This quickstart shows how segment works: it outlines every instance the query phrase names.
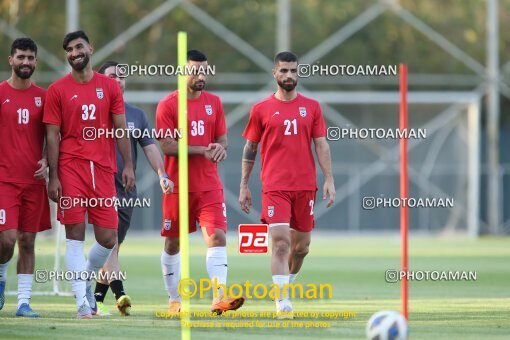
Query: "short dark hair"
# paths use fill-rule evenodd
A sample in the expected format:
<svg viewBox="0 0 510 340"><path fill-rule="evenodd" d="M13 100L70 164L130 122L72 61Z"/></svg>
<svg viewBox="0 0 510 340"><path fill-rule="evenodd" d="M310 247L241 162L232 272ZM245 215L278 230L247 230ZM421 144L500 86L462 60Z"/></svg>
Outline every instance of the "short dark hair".
<svg viewBox="0 0 510 340"><path fill-rule="evenodd" d="M20 50L26 51L27 50L33 51L37 57L37 46L36 44L32 39L27 37L22 37L24 38L18 38L14 40L11 46L10 56L11 55L12 56L15 54L17 49Z"/></svg>
<svg viewBox="0 0 510 340"><path fill-rule="evenodd" d="M207 61L207 58L205 54L197 50L189 50L187 53L187 60L190 61L202 62Z"/></svg>
<svg viewBox="0 0 510 340"><path fill-rule="evenodd" d="M277 53L274 59L274 64L277 65L279 61L280 62L298 62L298 57L294 53L287 51Z"/></svg>
<svg viewBox="0 0 510 340"><path fill-rule="evenodd" d="M89 39L85 32L81 30L73 32L71 32L65 35L63 42L63 49L65 50L70 42L76 39L80 38L84 39L87 43L91 43L89 41Z"/></svg>
<svg viewBox="0 0 510 340"><path fill-rule="evenodd" d="M111 67L115 67L120 64L119 63L115 61L108 61L104 63L103 63L97 72L103 74L104 74L107 68Z"/></svg>

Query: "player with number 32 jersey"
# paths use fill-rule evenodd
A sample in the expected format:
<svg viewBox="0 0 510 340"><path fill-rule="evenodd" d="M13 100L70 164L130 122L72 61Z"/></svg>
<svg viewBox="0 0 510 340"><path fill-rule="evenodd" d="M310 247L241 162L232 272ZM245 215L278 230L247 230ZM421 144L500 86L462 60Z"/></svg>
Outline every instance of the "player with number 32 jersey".
<svg viewBox="0 0 510 340"><path fill-rule="evenodd" d="M48 88L47 101L45 108L44 123L53 124L61 126L61 140L59 158L59 163L74 158L78 158L92 161L111 173L116 173L116 163L114 138L96 138L100 129L112 131L113 125L111 114L124 114L124 103L120 87L111 79L95 71L92 80L85 84L76 82L70 74L58 80Z"/></svg>

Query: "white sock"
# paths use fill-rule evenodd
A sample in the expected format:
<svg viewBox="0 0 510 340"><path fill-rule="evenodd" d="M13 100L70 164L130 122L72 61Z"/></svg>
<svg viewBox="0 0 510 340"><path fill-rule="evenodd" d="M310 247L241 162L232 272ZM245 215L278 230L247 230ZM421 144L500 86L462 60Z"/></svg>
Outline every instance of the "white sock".
<svg viewBox="0 0 510 340"><path fill-rule="evenodd" d="M180 252L174 255L170 255L163 251L161 255L161 264L163 276L164 284L169 296L169 301L182 301L178 291L178 285L180 277Z"/></svg>
<svg viewBox="0 0 510 340"><path fill-rule="evenodd" d="M289 300L288 287L284 292L284 288L283 290L285 284L289 284L289 279L290 275L273 275L272 277L273 283L279 286L280 290L280 297L274 300L277 302L281 302L283 300Z"/></svg>
<svg viewBox="0 0 510 340"><path fill-rule="evenodd" d="M290 274L289 277L289 283L294 283L296 281L298 274L298 273L294 274Z"/></svg>
<svg viewBox="0 0 510 340"><path fill-rule="evenodd" d="M7 279L7 272L8 266L10 261L5 262L7 263L1 264L0 265L0 281L6 281Z"/></svg>
<svg viewBox="0 0 510 340"><path fill-rule="evenodd" d="M29 304L31 296L32 290L33 274L19 274L17 275L18 279L18 308L24 303Z"/></svg>
<svg viewBox="0 0 510 340"><path fill-rule="evenodd" d="M218 284L226 285L227 279L227 273L228 269L227 262L227 256L226 247L212 247L207 249L206 262L207 271L213 286L216 279ZM217 298L221 298L224 294L223 288L219 286L217 294Z"/></svg>
<svg viewBox="0 0 510 340"><path fill-rule="evenodd" d="M85 271L86 267L86 261L84 253L84 241L66 239L66 270L73 272L81 272ZM73 279L71 282L71 288L76 300L77 309L84 303L88 304L86 297L86 282L80 279Z"/></svg>
<svg viewBox="0 0 510 340"><path fill-rule="evenodd" d="M109 249L102 246L99 243L95 242L89 250L88 256L88 260L86 264L86 268L87 272L92 273L98 273L99 269L101 269L107 260L111 253L113 249ZM92 280L88 280L86 284L86 288L89 289L92 284Z"/></svg>

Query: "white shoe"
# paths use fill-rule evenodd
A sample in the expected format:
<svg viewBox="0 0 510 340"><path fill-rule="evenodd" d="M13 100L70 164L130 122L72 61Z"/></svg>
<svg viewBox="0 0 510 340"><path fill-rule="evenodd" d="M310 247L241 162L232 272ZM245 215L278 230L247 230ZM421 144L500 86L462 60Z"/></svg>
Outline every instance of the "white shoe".
<svg viewBox="0 0 510 340"><path fill-rule="evenodd" d="M277 319L293 319L293 308L291 302L287 299L284 299L280 300L276 300L276 315Z"/></svg>
<svg viewBox="0 0 510 340"><path fill-rule="evenodd" d="M92 319L92 311L90 307L90 306L85 303L84 303L78 308L77 315L77 319Z"/></svg>
<svg viewBox="0 0 510 340"><path fill-rule="evenodd" d="M93 292L92 291L92 285L88 285L86 289L86 298L88 302L91 309L91 313L92 315L96 315L97 313L97 306L95 297Z"/></svg>

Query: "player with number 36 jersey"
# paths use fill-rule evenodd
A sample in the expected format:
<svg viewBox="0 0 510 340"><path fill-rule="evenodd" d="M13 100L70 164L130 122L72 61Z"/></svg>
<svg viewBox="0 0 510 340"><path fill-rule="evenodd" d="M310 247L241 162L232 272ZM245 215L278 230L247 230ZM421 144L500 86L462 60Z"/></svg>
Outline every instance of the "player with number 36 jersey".
<svg viewBox="0 0 510 340"><path fill-rule="evenodd" d="M197 72L187 75L188 147L188 155L179 154L177 139L168 137L159 139L164 158L166 171L175 182L174 193L163 196L163 220L161 234L165 239L165 245L161 257L161 262L165 286L169 297L169 312L174 313L180 312L181 302L179 291L180 254L179 235L179 202L178 157L188 157L189 195L189 232L195 232L197 224L201 227L204 239L208 247L206 259L207 270L211 280L226 285L227 275L227 262L226 241L227 217L222 184L218 175L217 164L226 158L227 134L225 115L220 99L216 96L205 91L206 75L202 70L207 69L207 58L201 51L189 50L187 57L189 70L194 68ZM156 114L156 126L157 130L172 131L178 127L178 91L174 91L159 103ZM220 314L228 310L236 310L244 304L244 297L234 298L229 296L220 288L214 295L211 311Z"/></svg>

